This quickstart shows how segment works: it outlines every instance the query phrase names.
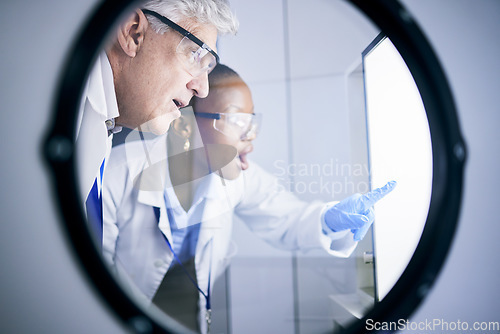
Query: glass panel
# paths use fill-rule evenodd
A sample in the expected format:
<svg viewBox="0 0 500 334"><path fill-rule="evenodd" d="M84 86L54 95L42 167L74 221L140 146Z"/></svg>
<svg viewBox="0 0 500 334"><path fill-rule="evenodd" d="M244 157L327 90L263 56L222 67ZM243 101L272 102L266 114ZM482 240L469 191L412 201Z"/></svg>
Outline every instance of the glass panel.
<svg viewBox="0 0 500 334"><path fill-rule="evenodd" d="M422 185L430 185L432 180L429 174L406 169L407 165L418 166L406 155L399 154L400 161L382 175L370 160L368 144L376 146L378 139L369 139L367 132L367 118L365 102L365 79L363 75L362 53L377 36L380 31L348 4L342 1L317 1L307 2L290 0L279 4L266 4L267 12L260 16L262 25L246 30L252 16L252 8L242 0L231 3L240 14L241 30L237 38L221 40L220 47L223 63L231 64L249 83L252 90L256 110L263 113L264 123L251 156L254 161L277 177L283 186L304 201L339 201L355 193L365 193L393 179L403 184L375 207L375 224L382 225L386 220L379 205L393 208L407 201L408 177ZM229 270L230 281L222 285L231 305L227 313L231 318L231 327L234 332L262 332L273 330L319 333L340 330L372 308L376 298L374 261L378 259L374 244L380 243L371 228L348 259L331 256L320 250L287 253L273 248L239 223L234 228L233 238L238 247ZM408 244L408 252L398 258L400 266L405 267L414 250L409 238L418 241L426 217L429 193L418 194L423 214L412 216L412 226L398 236ZM419 119L427 124L420 100L415 108L414 100L407 100L406 108L400 105L407 116L393 119L393 141L404 146L406 139L399 136L408 120ZM426 159L420 159L425 168L431 171L428 130L424 128L423 137L427 136L427 141L417 140L415 146L422 145ZM265 50L265 60L258 68L251 59L258 59L257 50ZM259 49L246 49L246 58L240 52L246 45L259 45ZM408 78L393 78L401 90ZM385 87L387 95L400 94L392 87ZM386 154L395 150L387 146ZM310 27L302 22L315 22ZM385 255L379 253L381 264ZM372 159L377 153L370 150ZM385 287L393 287L394 280ZM366 85L378 85L372 81ZM418 149L414 146L409 154Z"/></svg>
<svg viewBox="0 0 500 334"><path fill-rule="evenodd" d="M85 175L85 165L100 166L103 159L90 160L103 146L94 143L112 141L114 153L105 162L104 180L97 176L97 194L101 188L104 215L103 256L120 283L143 307L156 316L164 312L179 319L172 308L163 305L164 300L183 301L190 310L187 322L195 330L205 331L204 310L209 287L212 300L212 332L231 333L288 332L321 333L340 330L367 312L391 287L408 261L425 221L426 206L421 205L422 213L404 221L413 228L384 228L386 223L394 220L395 208L411 203L407 192L416 185L430 185L429 138L410 143L425 148L417 160L424 165L414 172L418 148L412 146L407 152L394 144L409 146L407 124L424 129L426 122L422 107L415 109L418 92L393 109L404 110L405 114L376 114L379 110L390 112L389 107L373 103L373 96L390 95L384 103L399 95L403 77L392 77L398 85L383 88L376 76L363 77L361 53L380 32L367 19L344 1L292 0L278 2L234 0L230 3L238 14L242 27L237 37L218 40L218 48L224 62L238 72L247 89L237 97L252 102L239 111L263 113L263 124L252 149L237 147L239 143L220 141L225 135L214 128L213 119L196 119L191 110L183 109L183 117L173 122L167 135L144 134L143 130L159 133L180 113L176 109L189 103L180 96L167 101L172 112L164 119L152 119L136 128L109 136L100 119L98 113L85 113L78 128L91 130L76 134L81 181L83 206L96 175ZM322 234L322 214L328 205L359 193L363 194L394 179L401 184L375 208L376 234L370 229L354 248L353 234L348 227L340 234ZM399 270L387 280L382 238L405 240L409 253L397 258ZM94 67L105 83L114 80L102 51ZM195 256L185 260L186 270L174 266L176 247L190 249ZM221 98L213 102L210 95L194 106L211 105L213 112L227 112L218 104L231 103ZM107 97L103 100L82 99L85 111L113 101ZM397 124L381 129L375 124L388 116ZM166 290L163 284L178 277L183 285ZM189 298L170 294L187 287L193 292ZM429 188L423 188L417 198L428 205ZM98 138L87 125L96 122L103 127ZM145 86L140 86L130 94L151 93ZM193 244L179 242L182 238L194 234ZM401 160L386 166L387 155ZM102 83L91 75L90 88ZM382 133L392 133L389 138L377 136L377 128ZM96 227L96 246L101 247L99 231ZM117 98L137 101L126 93ZM365 109L365 85L367 89L368 117ZM400 221L406 218L403 211L395 220ZM384 78L390 69L380 67ZM154 77L157 69L151 68L148 74ZM375 274L373 258L378 261ZM383 92L373 92L373 85ZM154 100L145 98L144 105Z"/></svg>

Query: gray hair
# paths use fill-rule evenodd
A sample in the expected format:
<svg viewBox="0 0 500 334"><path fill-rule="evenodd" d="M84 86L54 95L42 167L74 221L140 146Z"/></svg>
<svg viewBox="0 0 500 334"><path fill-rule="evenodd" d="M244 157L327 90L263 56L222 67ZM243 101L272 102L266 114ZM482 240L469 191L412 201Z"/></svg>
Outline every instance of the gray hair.
<svg viewBox="0 0 500 334"><path fill-rule="evenodd" d="M239 23L232 11L227 0L148 0L143 2L141 8L154 11L164 16L177 23L186 18L191 18L200 23L213 25L217 30L219 35L230 34L235 35L238 29ZM156 18L149 15L147 16L153 30L162 34L170 28Z"/></svg>

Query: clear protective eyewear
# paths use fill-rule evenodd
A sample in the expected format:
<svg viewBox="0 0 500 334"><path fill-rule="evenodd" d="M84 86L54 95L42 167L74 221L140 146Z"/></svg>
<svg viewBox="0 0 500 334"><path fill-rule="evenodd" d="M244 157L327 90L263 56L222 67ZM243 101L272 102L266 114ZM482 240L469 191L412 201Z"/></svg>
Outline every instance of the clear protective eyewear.
<svg viewBox="0 0 500 334"><path fill-rule="evenodd" d="M261 126L262 113L216 113L194 112L194 116L204 118L213 119L213 127L218 131L228 136L242 140L254 140Z"/></svg>
<svg viewBox="0 0 500 334"><path fill-rule="evenodd" d="M220 60L218 55L207 45L197 37L174 22L156 12L145 9L142 10L144 14L153 16L182 35L183 37L176 49L176 51L187 70L193 77L197 77L205 73L210 73Z"/></svg>

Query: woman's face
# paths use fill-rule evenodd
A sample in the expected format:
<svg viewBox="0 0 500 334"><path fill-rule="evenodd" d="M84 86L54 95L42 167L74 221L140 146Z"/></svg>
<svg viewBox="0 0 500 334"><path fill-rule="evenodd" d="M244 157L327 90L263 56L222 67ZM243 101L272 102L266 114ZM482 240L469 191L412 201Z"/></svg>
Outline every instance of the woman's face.
<svg viewBox="0 0 500 334"><path fill-rule="evenodd" d="M224 144L233 146L238 152L237 157L222 169L222 176L227 179L233 179L237 177L241 170L245 170L249 167L249 163L246 156L253 150L252 141L255 137L255 135L242 139L241 132L235 131L230 131L231 124L222 124L224 119L217 120L217 130L214 125L215 120L197 116L196 118L200 132L204 145L217 144ZM207 98L197 100L194 110L195 112L214 113L227 113L232 114L236 113L249 114L253 114L254 108L251 93L247 85L240 79L232 79L227 80L224 84L215 88L211 88L210 93ZM225 126L224 133L219 130Z"/></svg>

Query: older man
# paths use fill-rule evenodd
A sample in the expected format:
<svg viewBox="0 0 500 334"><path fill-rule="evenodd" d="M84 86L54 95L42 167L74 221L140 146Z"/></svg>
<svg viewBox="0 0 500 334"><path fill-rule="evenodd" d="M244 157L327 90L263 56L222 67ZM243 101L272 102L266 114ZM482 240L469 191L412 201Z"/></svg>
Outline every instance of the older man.
<svg viewBox="0 0 500 334"><path fill-rule="evenodd" d="M219 61L216 51L217 34L236 33L238 24L225 0L150 0L143 3L119 25L111 36L110 42L99 56L91 72L82 98L76 137L77 154L79 170L80 192L86 206L89 221L98 238L102 238L102 207L100 195L105 162L111 150L112 134L124 127L161 134L167 131L171 122L180 115L179 108L187 105L193 96L204 97L208 94L208 74Z"/></svg>

